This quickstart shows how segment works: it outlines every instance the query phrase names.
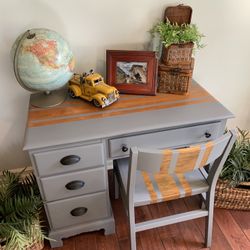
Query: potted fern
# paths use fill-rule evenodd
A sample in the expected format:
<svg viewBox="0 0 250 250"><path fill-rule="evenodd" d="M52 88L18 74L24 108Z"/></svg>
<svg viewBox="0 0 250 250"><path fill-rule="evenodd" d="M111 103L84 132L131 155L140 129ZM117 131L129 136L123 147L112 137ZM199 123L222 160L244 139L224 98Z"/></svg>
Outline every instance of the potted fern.
<svg viewBox="0 0 250 250"><path fill-rule="evenodd" d="M16 250L33 249L37 250L43 248L44 233L42 231L39 219L39 214L42 206L42 202L34 175L30 174L22 177L24 170L19 173L15 173L4 170L0 179L0 250Z"/></svg>
<svg viewBox="0 0 250 250"><path fill-rule="evenodd" d="M205 36L200 32L195 24L183 24L179 25L176 23L172 23L168 20L165 22L161 21L154 25L155 26L151 29L151 33L153 36L159 36L160 39L163 45L162 50L162 61L166 64L180 63L185 64L190 62L193 51L197 49L203 48L205 46L201 43L201 39Z"/></svg>
<svg viewBox="0 0 250 250"><path fill-rule="evenodd" d="M221 172L220 177L223 180L228 180L231 186L234 187L250 182L250 142L249 131L245 130L242 130L238 129L239 134L237 139Z"/></svg>
<svg viewBox="0 0 250 250"><path fill-rule="evenodd" d="M218 207L227 208L241 209L246 210L250 210L250 147L250 142L249 131L245 130L238 129L238 136L236 141L225 163L219 178L216 189L215 205Z"/></svg>

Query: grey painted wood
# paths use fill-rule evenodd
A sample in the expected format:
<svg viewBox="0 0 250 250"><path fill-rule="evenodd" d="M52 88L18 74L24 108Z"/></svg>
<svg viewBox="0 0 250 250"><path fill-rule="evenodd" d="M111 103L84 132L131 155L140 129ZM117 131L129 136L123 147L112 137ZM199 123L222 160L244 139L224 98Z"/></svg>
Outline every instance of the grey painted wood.
<svg viewBox="0 0 250 250"><path fill-rule="evenodd" d="M111 210L107 181L107 161L128 155L118 152L118 148L125 138L129 139L130 146L154 146L158 148L170 146L180 146L186 144L204 141L205 128L210 130L215 138L222 134L228 118L232 118L233 114L218 102L203 103L160 110L148 111L144 113L132 113L124 115L79 121L39 127L27 128L24 143L24 150L28 150L41 193L45 203L45 209L50 225L50 237L58 241L49 241L52 247L62 246L62 238L69 237L73 235L94 230L105 229L105 234L113 233L115 229L114 221ZM87 171L83 178L87 178L88 188L87 194L81 195L84 188L77 191L63 191L64 182L70 181L74 176L80 177L83 172ZM86 219L72 218L68 211L76 205L86 203L93 209L87 211L93 213ZM60 165L60 159L71 154L83 154L79 163L69 166ZM130 206L130 224L133 224L134 215ZM130 232L131 238L135 237L135 229ZM101 193L95 193L103 187L105 191ZM121 189L121 194L124 200L125 191ZM95 170L97 174L93 177Z"/></svg>
<svg viewBox="0 0 250 250"><path fill-rule="evenodd" d="M169 130L159 132L143 134L141 135L131 136L114 139L109 140L110 158L127 157L129 154L129 149L134 146L143 147L160 148L164 148L168 147L185 145L187 144L203 142L213 139L217 138L218 134L219 134L220 124L220 122L202 125ZM206 131L211 134L211 138L206 138L205 135ZM126 145L128 149L125 153L122 150L123 145Z"/></svg>
<svg viewBox="0 0 250 250"><path fill-rule="evenodd" d="M213 141L214 146L209 158L204 164L213 162L207 178L200 173L200 174L197 180L197 175L191 177L191 172L185 174L185 179L188 181L192 191L191 195L206 193L205 202L206 206L205 209L194 210L186 213L180 213L173 215L145 221L138 223L135 222L134 207L152 203L150 192L145 186L145 182L141 177L141 171L147 171L157 197L154 201L155 203L165 201L158 194L157 190L158 186L154 184L153 178L150 178L151 171L148 172L148 166L142 167L147 164L147 159L146 154L159 154L159 150L139 149L136 147L132 147L130 151L130 159L119 159L115 161L114 166L116 176L122 191L121 194L123 196L124 206L127 211L128 215L130 231L130 246L131 250L136 250L136 232L150 229L158 227L206 216L206 230L205 237L206 247L210 247L212 239L213 215L215 186L220 172L236 138L235 131L233 130L223 135L219 138ZM139 161L141 151L143 153L141 157L145 157L146 158ZM150 162L155 168L155 164L159 164L158 159L155 163ZM180 198L184 197L181 194L182 190L179 186ZM193 187L189 181L194 181L195 185ZM200 171L194 168L193 173ZM143 166L138 166L140 162ZM137 201L142 198L143 201ZM170 155L174 157L174 153ZM157 168L159 172L161 168ZM152 158L157 159L157 156ZM166 183L167 188L168 183Z"/></svg>
<svg viewBox="0 0 250 250"><path fill-rule="evenodd" d="M61 149L38 153L34 153L33 157L34 157L38 171L39 175L43 176L62 173L69 172L75 170L79 170L90 167L94 167L99 166L104 164L104 157L103 146L100 142L100 144L94 144L86 146L81 146ZM80 157L80 162L70 165L63 165L59 160L71 155L76 155Z"/></svg>
<svg viewBox="0 0 250 250"><path fill-rule="evenodd" d="M51 201L75 196L80 195L106 190L105 171L106 171L104 167L99 167L101 168L96 168L88 170L81 171L70 173L60 175L41 178L42 187L44 191L46 201ZM71 190L66 187L67 184L74 182L75 181L81 181L84 185L77 188L79 189Z"/></svg>
<svg viewBox="0 0 250 250"><path fill-rule="evenodd" d="M106 141L97 140L92 141L82 142L77 142L73 144L68 144L57 146L51 145L50 147L40 149L30 150L29 153L37 180L38 180L39 188L45 204L45 211L47 216L50 229L49 237L51 237L50 243L52 248L53 247L63 246L62 238L85 232L96 230L103 229L105 234L112 234L115 230L115 225L110 203L109 198L109 193L107 181L106 156L107 154L102 144ZM92 215L88 217L87 222L78 219L74 223L75 218L72 220L61 218L57 219L58 214L57 211L65 211L72 199L67 199L67 197L73 197L82 199L87 197L86 195L77 197L74 195L81 195L82 191L93 195L90 206L91 207ZM84 162L83 167L78 164L73 165L68 169L69 166L62 167L58 162L60 157L68 154L79 152L90 158L89 160ZM75 176L80 177L82 174L86 180L86 184L87 190L81 189L78 191L69 191L63 192L64 186L59 186L65 181L71 180ZM43 160L56 163L59 168L59 173L54 169L45 172L44 177L43 176L43 171L40 175L42 164L38 165L34 155L39 155ZM105 190L105 194L100 198L95 192L101 190ZM59 222L61 228L54 228L55 224ZM46 203L47 197L51 202ZM64 210L60 210L62 205ZM100 208L103 212L98 212ZM49 155L49 159L45 158ZM48 165L44 166L48 168ZM82 171L76 171L82 169Z"/></svg>
<svg viewBox="0 0 250 250"><path fill-rule="evenodd" d="M50 202L46 204L50 215L52 227L54 229L65 227L73 225L80 224L91 221L109 217L110 213L106 200L106 195L105 191L100 193L92 194L71 198L58 201ZM83 207L87 208L87 212L83 215L79 216L72 216L71 211L79 207Z"/></svg>
<svg viewBox="0 0 250 250"><path fill-rule="evenodd" d="M136 177L133 196L133 203L135 207L147 205L151 204L151 199L146 186L143 178L140 171L136 171L135 175L135 179ZM199 169L194 171L185 173L184 175L192 191L192 195L208 192L209 186L206 180ZM121 183L123 183L124 188L124 193L127 197L128 192L126 188L128 185L129 162L129 159L120 159L116 160L118 167L119 165L119 170L116 169L116 172ZM153 177L153 174L150 174L151 180L158 198L160 200L163 198L158 186ZM185 192L180 184L179 186L177 181L177 186L180 192L180 198L185 196ZM152 165L151 164L152 169L157 163Z"/></svg>
<svg viewBox="0 0 250 250"><path fill-rule="evenodd" d="M154 173L159 172L163 159L164 153L160 150L149 148L145 149L140 147L141 148L136 147L138 151L138 157L137 170L151 172L149 173ZM213 144L212 149L207 160L204 165L212 164L223 152L232 134L227 132L227 133L223 135L216 139L212 140ZM176 166L179 153L179 150L191 150L188 148L183 148L181 149L171 149L171 162L168 170L168 174L174 174L176 170L175 168ZM194 165L193 170L197 170L199 168L204 166L200 166L202 158L204 157L204 153L206 148L206 143L199 143L199 147L200 147L198 156ZM191 144L191 147L198 144ZM190 147L190 144L187 146ZM189 152L192 154L192 151Z"/></svg>
<svg viewBox="0 0 250 250"><path fill-rule="evenodd" d="M176 215L172 215L156 219L151 220L149 225L149 223L145 222L137 223L135 226L135 231L138 232L150 229L159 227L173 224L199 218L203 217L208 216L208 211L204 209L198 209L200 210L196 210L178 214Z"/></svg>
<svg viewBox="0 0 250 250"><path fill-rule="evenodd" d="M213 222L214 206L215 188L219 175L228 156L231 150L236 139L236 130L232 130L230 131L231 135L231 138L221 157L216 160L210 170L208 175L207 180L210 186L210 188L206 194L206 197L205 204L208 211L208 218L207 216L206 221L205 225L206 229L205 237L206 247L210 247L212 243L212 238Z"/></svg>
<svg viewBox="0 0 250 250"><path fill-rule="evenodd" d="M50 244L52 248L57 247L62 247L64 242L60 239L71 237L71 236L79 234L83 232L90 232L96 230L104 229L105 236L106 235L107 235L115 233L114 220L112 216L109 218L105 218L100 220L96 220L92 222L86 222L82 224L72 226L68 226L68 227L55 230L52 229L49 234L49 238L55 239L55 241L50 240Z"/></svg>
<svg viewBox="0 0 250 250"><path fill-rule="evenodd" d="M111 117L99 119L94 119L54 125L48 126L30 128L26 130L24 145L24 150L27 150L46 147L53 145L61 145L70 143L114 137L123 135L143 133L169 128L185 127L192 125L209 123L215 121L222 121L235 116L218 102L214 103L202 103L198 105L192 105L159 110L150 111L142 113L136 113L120 116Z"/></svg>

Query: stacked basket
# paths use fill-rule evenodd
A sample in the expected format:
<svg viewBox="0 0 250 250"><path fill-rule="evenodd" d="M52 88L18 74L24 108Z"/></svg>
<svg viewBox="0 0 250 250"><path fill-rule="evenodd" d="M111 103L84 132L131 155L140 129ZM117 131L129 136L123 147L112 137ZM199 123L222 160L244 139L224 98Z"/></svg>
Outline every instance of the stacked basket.
<svg viewBox="0 0 250 250"><path fill-rule="evenodd" d="M250 210L250 182L242 183L241 184L242 187L232 187L230 186L228 181L223 181L219 179L216 186L215 193L215 207L228 209L245 210Z"/></svg>
<svg viewBox="0 0 250 250"><path fill-rule="evenodd" d="M188 94L189 87L192 81L193 70L194 66L194 58L192 58L193 43L184 43L182 44L174 44L167 47L163 46L161 60L159 64L158 73L158 92L164 93L183 94L183 95ZM180 25L185 24L190 24L191 20L192 12L192 8L188 6L180 5L173 7L167 7L164 16L164 21L169 20L171 24L176 24Z"/></svg>

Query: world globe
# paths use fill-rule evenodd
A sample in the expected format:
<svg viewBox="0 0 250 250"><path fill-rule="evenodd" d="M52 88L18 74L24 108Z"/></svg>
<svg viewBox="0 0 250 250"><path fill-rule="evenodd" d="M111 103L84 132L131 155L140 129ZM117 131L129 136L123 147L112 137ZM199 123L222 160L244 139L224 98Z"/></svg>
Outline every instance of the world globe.
<svg viewBox="0 0 250 250"><path fill-rule="evenodd" d="M41 107L49 107L57 105L63 102L67 95L67 91L64 87L73 75L75 63L72 51L66 41L56 32L48 29L41 28L37 29L31 29L25 32L18 37L12 47L11 52L15 76L20 85L26 89L35 93L31 95L30 103L34 106Z"/></svg>

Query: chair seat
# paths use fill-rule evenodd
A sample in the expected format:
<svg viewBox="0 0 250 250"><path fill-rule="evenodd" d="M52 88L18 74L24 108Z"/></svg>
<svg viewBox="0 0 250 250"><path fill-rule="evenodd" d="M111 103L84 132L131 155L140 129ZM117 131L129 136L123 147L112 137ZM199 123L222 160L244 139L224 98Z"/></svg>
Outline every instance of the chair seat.
<svg viewBox="0 0 250 250"><path fill-rule="evenodd" d="M197 170L183 174L169 174L165 172L160 172L155 174L142 171L136 171L136 177L134 197L134 206L146 205L163 201L173 200L179 198L198 194L209 191L209 186L206 180L198 168ZM129 158L117 160L117 165L115 165L115 170L118 174L118 178L122 185L126 195L127 189L128 176L129 162Z"/></svg>

